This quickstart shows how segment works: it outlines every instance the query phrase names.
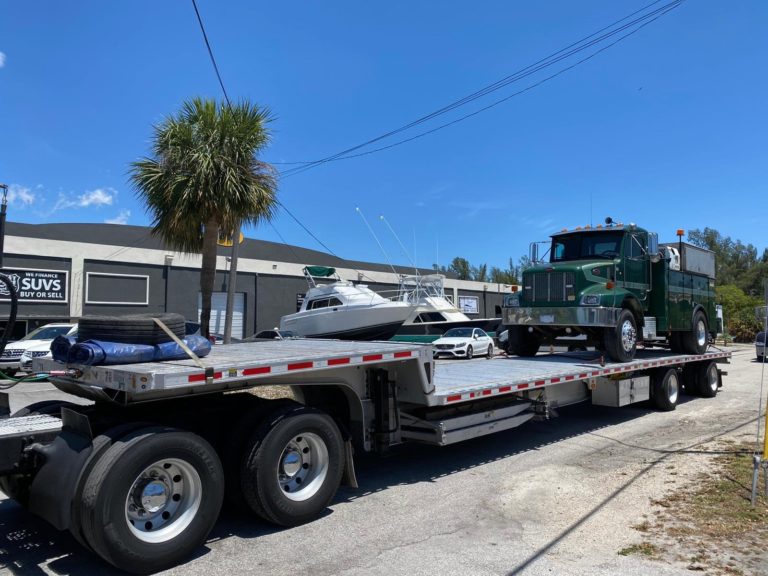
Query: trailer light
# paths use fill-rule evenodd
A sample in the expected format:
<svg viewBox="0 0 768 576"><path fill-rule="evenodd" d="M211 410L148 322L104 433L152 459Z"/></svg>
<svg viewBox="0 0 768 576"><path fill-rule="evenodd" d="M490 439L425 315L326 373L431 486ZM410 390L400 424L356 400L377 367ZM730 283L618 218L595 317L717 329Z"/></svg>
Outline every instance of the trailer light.
<svg viewBox="0 0 768 576"><path fill-rule="evenodd" d="M677 229L676 234L676 235L681 237L686 234L685 233L684 229Z"/></svg>

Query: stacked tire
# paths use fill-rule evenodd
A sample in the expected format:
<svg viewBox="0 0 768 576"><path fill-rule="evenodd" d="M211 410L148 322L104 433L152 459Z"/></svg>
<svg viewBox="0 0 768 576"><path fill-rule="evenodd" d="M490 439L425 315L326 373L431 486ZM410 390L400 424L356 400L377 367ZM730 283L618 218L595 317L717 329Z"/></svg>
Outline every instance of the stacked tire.
<svg viewBox="0 0 768 576"><path fill-rule="evenodd" d="M78 341L95 340L123 343L144 344L153 345L172 341L172 338L153 320L156 318L166 325L173 334L180 338L185 338L185 317L175 313L163 313L161 314L143 314L112 316L105 316L89 315L81 317L78 323Z"/></svg>

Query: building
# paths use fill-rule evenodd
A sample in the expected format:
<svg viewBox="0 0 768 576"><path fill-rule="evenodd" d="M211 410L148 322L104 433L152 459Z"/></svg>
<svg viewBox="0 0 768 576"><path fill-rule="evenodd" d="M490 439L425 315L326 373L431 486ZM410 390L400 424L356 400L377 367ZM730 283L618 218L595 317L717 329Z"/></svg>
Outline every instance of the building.
<svg viewBox="0 0 768 576"><path fill-rule="evenodd" d="M71 223L53 224L28 224L7 222L5 234L3 272L10 276L19 289L20 295L14 338L19 338L36 327L50 322L75 320L84 315L115 315L133 313L177 312L192 320L198 320L200 307L199 276L201 256L173 252L146 227L124 225ZM239 246L232 337L238 338L278 325L281 316L296 311L307 288L302 269L307 265L335 266L342 279L365 283L378 292L394 294L399 278L388 265L344 260L326 253L288 245L246 238ZM492 283L482 283L446 278L446 293L471 317L498 317L503 294L511 287ZM230 248L220 247L213 295L211 332L223 332ZM0 327L4 326L10 310L8 290L0 282ZM397 274L414 274L413 268L395 267ZM421 274L434 272L423 268Z"/></svg>

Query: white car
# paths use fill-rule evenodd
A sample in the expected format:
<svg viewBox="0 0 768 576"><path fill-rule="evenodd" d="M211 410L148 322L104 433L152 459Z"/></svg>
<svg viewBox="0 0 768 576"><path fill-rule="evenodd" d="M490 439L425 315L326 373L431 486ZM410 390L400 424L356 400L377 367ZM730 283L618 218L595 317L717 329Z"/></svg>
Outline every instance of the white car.
<svg viewBox="0 0 768 576"><path fill-rule="evenodd" d="M20 363L22 355L25 351L32 349L39 352L41 346L50 348L51 341L60 335L71 335L77 332L77 324L67 323L55 323L45 325L34 330L19 340L7 344L0 358L0 371L9 376L13 376L18 371L22 369Z"/></svg>
<svg viewBox="0 0 768 576"><path fill-rule="evenodd" d="M436 359L441 356L446 356L470 359L476 355L491 357L494 351L494 346L493 339L480 328L468 328L453 328L445 332L442 337L433 342L433 355Z"/></svg>

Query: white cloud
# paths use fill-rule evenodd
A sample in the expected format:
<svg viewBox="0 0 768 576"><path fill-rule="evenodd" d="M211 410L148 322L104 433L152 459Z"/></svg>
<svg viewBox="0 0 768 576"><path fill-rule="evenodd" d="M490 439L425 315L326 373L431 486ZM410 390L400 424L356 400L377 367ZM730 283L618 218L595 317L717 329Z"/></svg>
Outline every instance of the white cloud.
<svg viewBox="0 0 768 576"><path fill-rule="evenodd" d="M110 224L118 224L122 225L127 224L129 218L131 213L130 210L122 210L119 215L111 219L107 219L103 222Z"/></svg>
<svg viewBox="0 0 768 576"><path fill-rule="evenodd" d="M95 205L95 206L108 205L112 205L117 194L117 191L111 188L100 188L90 191L89 191L78 197L77 206L84 207Z"/></svg>
<svg viewBox="0 0 768 576"><path fill-rule="evenodd" d="M17 204L25 206L32 205L35 201L35 195L30 188L15 184L11 184L8 189L7 199L10 205Z"/></svg>
<svg viewBox="0 0 768 576"><path fill-rule="evenodd" d="M0 53L0 68L4 67L6 61L6 57L5 53L1 52Z"/></svg>

